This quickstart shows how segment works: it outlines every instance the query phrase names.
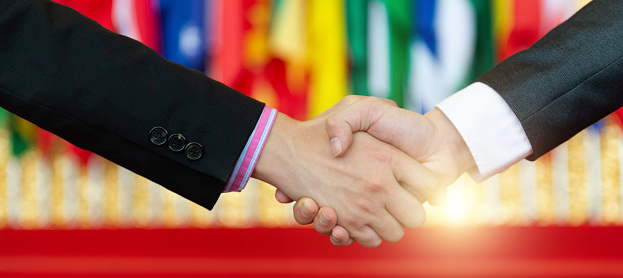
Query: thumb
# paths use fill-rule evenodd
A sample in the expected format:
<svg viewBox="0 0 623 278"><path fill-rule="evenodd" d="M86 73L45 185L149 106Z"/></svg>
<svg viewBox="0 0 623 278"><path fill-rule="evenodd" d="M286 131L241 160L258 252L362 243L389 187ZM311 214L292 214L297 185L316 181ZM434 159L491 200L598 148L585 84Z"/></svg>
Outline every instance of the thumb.
<svg viewBox="0 0 623 278"><path fill-rule="evenodd" d="M284 193L278 189L277 189L275 193L275 197L278 202L285 204L293 202L294 200L292 199Z"/></svg>
<svg viewBox="0 0 623 278"><path fill-rule="evenodd" d="M332 154L337 157L345 153L351 144L353 133L360 131L367 131L380 117L387 109L398 107L394 101L372 97L364 97L348 105L343 107L328 117L325 123L325 127L331 143Z"/></svg>

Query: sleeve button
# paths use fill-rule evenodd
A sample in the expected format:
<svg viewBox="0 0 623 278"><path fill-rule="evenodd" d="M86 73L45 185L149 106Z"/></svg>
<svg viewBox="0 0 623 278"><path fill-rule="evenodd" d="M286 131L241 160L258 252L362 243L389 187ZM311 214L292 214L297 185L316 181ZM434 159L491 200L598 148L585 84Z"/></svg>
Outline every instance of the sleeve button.
<svg viewBox="0 0 623 278"><path fill-rule="evenodd" d="M150 140L153 144L158 145L162 145L166 142L168 133L165 128L159 127L155 127L151 129L150 134Z"/></svg>
<svg viewBox="0 0 623 278"><path fill-rule="evenodd" d="M186 155L188 159L193 160L198 160L202 155L202 150L203 152L202 146L198 143L194 142L190 142L186 147Z"/></svg>
<svg viewBox="0 0 623 278"><path fill-rule="evenodd" d="M179 152L183 150L184 150L186 144L184 135L177 133L179 134L174 134L169 137L169 141L168 145L171 150L175 152Z"/></svg>

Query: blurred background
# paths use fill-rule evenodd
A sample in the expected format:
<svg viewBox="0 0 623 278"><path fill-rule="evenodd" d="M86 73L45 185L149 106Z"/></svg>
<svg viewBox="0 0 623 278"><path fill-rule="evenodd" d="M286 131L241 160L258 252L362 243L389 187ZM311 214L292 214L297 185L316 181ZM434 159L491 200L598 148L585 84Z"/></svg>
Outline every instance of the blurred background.
<svg viewBox="0 0 623 278"><path fill-rule="evenodd" d="M292 219L291 206L276 203L273 186L254 180L240 193L223 194L213 211L208 211L147 180L86 151L77 148L4 110L0 114L0 274L25 275L149 275L219 275L229 277L335 275L342 277L376 277L539 276L623 276L623 244L617 237L623 230L623 174L623 142L619 112L610 115L535 162L522 161L505 172L478 185L465 175L449 188L447 201L440 207L427 206L428 217L425 228L408 232L404 240L396 244L384 243L379 249L367 250L360 247L332 248L328 239L316 234L311 227L301 227ZM424 114L446 97L463 88L500 61L526 48L590 1L562 0L143 0L59 0L109 29L141 41L172 61L200 71L299 120L310 119L350 93L394 99L401 106ZM124 264L112 257L143 258ZM444 251L430 253L417 246ZM76 268L76 258L82 258L82 268ZM68 261L49 261L58 255ZM327 266L323 272L311 266ZM243 260L238 252L249 254ZM238 259L238 265L225 258ZM586 246L576 242L590 240ZM196 264L187 263L190 256Z"/></svg>

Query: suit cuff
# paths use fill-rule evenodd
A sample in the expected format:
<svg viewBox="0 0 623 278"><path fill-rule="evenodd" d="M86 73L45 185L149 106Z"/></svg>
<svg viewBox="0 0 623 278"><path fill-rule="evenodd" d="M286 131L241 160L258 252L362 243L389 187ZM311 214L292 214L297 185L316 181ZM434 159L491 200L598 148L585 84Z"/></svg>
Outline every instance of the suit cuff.
<svg viewBox="0 0 623 278"><path fill-rule="evenodd" d="M240 192L246 185L256 164L277 115L277 110L267 106L266 105L253 131L246 144L224 189L223 188L223 193L230 192Z"/></svg>
<svg viewBox="0 0 623 278"><path fill-rule="evenodd" d="M467 145L476 163L476 168L467 171L475 181L480 182L496 174L504 171L514 164L528 156L532 153L532 147L519 120L510 107L498 93L486 84L479 82L475 82L467 87L441 102L437 106L450 120L460 133Z"/></svg>

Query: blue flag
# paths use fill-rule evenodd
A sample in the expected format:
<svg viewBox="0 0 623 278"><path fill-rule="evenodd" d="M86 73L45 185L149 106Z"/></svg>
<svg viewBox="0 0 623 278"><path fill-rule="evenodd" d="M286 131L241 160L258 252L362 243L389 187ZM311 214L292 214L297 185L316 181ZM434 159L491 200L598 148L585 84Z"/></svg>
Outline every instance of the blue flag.
<svg viewBox="0 0 623 278"><path fill-rule="evenodd" d="M163 54L166 59L200 71L204 71L206 62L206 46L207 30L204 16L206 5L204 0L189 0L185 1L173 0L160 0L160 7L162 27L163 47Z"/></svg>

